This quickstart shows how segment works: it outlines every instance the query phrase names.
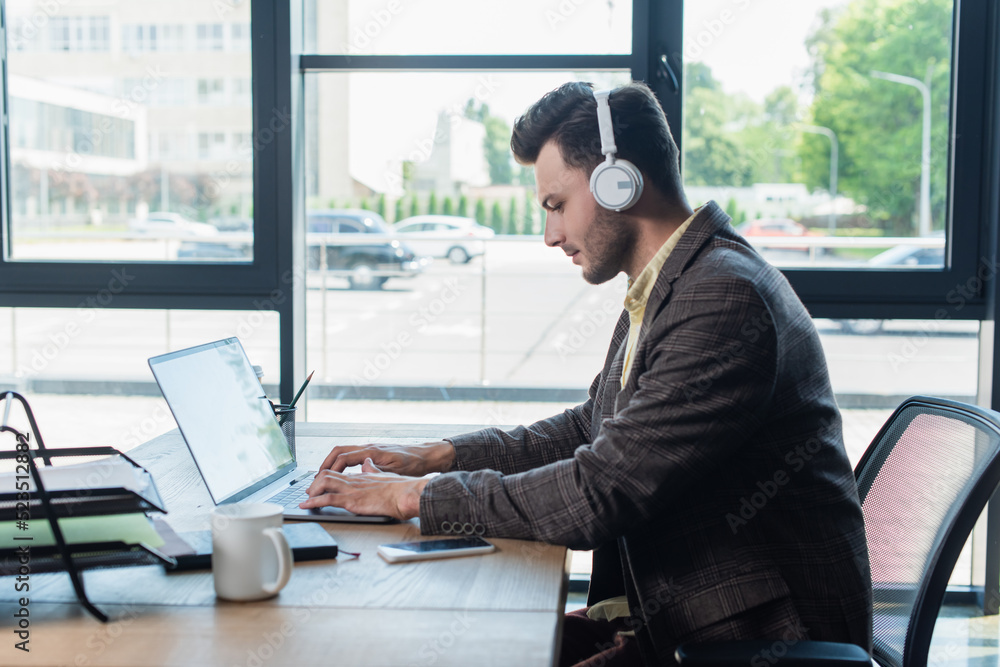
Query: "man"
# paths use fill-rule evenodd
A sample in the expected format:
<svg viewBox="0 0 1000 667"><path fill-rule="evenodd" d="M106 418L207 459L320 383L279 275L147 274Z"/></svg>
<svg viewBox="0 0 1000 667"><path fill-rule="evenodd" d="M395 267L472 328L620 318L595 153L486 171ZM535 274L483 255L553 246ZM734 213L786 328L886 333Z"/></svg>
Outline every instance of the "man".
<svg viewBox="0 0 1000 667"><path fill-rule="evenodd" d="M767 263L731 228L729 219L714 202L692 212L682 190L677 151L661 108L648 87L633 83L610 93L610 119L599 124L597 97L588 84L569 83L541 98L516 122L511 143L517 161L534 166L539 199L546 212L545 244L563 249L591 283L602 283L625 271L631 283L603 369L592 384L587 402L552 418L505 433L495 428L416 446L380 445L335 448L327 457L303 507L335 505L360 513L387 513L403 519L419 516L423 534L470 533L535 540L595 551L588 612L566 616L562 664L665 664L679 642L736 638L833 640L871 646L871 587L862 514L821 347L810 317L782 275ZM602 209L589 187L591 173L614 150L638 170L641 196L621 212ZM343 475L345 467L358 464L367 475Z"/></svg>

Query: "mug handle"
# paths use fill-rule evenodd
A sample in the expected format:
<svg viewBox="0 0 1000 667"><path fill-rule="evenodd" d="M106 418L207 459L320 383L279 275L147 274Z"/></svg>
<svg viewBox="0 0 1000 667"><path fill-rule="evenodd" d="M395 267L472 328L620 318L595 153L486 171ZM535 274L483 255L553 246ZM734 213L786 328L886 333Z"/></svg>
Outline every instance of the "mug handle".
<svg viewBox="0 0 1000 667"><path fill-rule="evenodd" d="M269 595L276 595L288 582L292 572L293 556L285 535L280 527L267 527L263 532L271 541L275 549L278 563L278 573L277 580L273 583L265 583L263 587L264 592Z"/></svg>

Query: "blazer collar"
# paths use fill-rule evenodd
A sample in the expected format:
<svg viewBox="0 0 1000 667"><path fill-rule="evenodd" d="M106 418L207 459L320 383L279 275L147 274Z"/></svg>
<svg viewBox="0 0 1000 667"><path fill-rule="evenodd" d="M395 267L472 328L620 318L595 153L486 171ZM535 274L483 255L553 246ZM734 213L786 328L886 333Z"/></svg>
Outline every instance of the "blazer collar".
<svg viewBox="0 0 1000 667"><path fill-rule="evenodd" d="M655 283L646 306L647 312L654 312L670 293L672 284L681 274L703 247L717 234L727 228L731 219L715 201L709 201L697 211L693 220L664 264Z"/></svg>

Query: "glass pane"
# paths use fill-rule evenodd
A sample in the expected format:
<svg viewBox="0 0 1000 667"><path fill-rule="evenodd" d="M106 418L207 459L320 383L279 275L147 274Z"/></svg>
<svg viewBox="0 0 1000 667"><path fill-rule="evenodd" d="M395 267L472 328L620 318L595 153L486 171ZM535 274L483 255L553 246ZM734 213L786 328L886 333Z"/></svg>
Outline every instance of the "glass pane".
<svg viewBox="0 0 1000 667"><path fill-rule="evenodd" d="M226 3L220 13L212 3L111 0L97 4L84 0L12 0L8 3L8 90L10 125L11 258L17 260L252 261L252 190L253 154L250 79L249 3Z"/></svg>
<svg viewBox="0 0 1000 667"><path fill-rule="evenodd" d="M693 204L713 199L728 210L739 230L776 265L792 266L935 270L945 265L945 230L948 206L949 128L953 0L803 0L799 2L709 0L685 5L684 67L686 76L683 139L684 177Z"/></svg>
<svg viewBox="0 0 1000 667"><path fill-rule="evenodd" d="M237 335L252 363L262 366L264 387L269 396L277 397L280 379L278 315L269 311L133 310L91 307L83 303L76 309L0 308L0 374L5 389L12 389L26 395L35 412L44 438L48 446L109 445L127 450L177 426L162 398L146 360L151 356Z"/></svg>
<svg viewBox="0 0 1000 667"><path fill-rule="evenodd" d="M629 54L632 47L632 0L607 0L603 2L586 2L582 0L542 3L531 0L497 0L470 2L466 0L426 0L418 4L396 0L307 0L306 47L308 52L341 55L559 54Z"/></svg>
<svg viewBox="0 0 1000 667"><path fill-rule="evenodd" d="M552 415L582 397L603 361L608 340L625 291L621 280L591 288L561 251L546 247L541 238L543 215L535 200L532 169L516 165L508 147L513 120L546 92L569 80L583 79L606 87L628 81L628 73L389 73L315 74L307 76L307 162L308 360L317 373L310 388L310 414L313 419L513 423ZM499 388L504 396L534 404L529 410L483 403L485 410L436 409L424 403L402 404L406 399L444 393L474 401L492 400L489 392ZM394 400L391 412L374 400L391 394ZM566 393L548 392L555 377ZM404 220L415 223L404 230L394 226ZM325 398L339 399L325 408Z"/></svg>

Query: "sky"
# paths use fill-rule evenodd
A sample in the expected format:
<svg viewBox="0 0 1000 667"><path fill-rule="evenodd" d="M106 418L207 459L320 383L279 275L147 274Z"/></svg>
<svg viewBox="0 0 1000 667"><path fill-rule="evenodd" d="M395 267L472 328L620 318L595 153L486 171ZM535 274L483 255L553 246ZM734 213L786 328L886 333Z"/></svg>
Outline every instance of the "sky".
<svg viewBox="0 0 1000 667"><path fill-rule="evenodd" d="M334 35L320 31L318 51L337 54L628 53L631 47L631 2L620 0L383 0L348 0L347 32ZM566 72L544 73L486 73L350 74L351 171L357 178L379 190L386 189L385 175L399 160L425 157L432 142L439 111L457 112L471 96L489 105L492 113L511 123L523 110L547 91L577 76ZM728 93L742 92L759 102L778 85L798 86L809 62L803 42L823 8L843 6L848 0L696 0L686 3L684 60L705 62ZM624 81L626 76L606 73L599 76L608 85ZM337 4L344 0L318 0Z"/></svg>

